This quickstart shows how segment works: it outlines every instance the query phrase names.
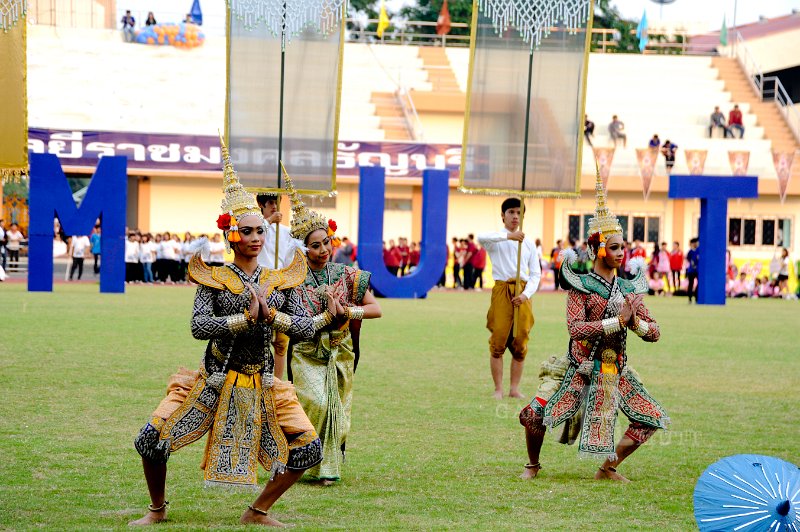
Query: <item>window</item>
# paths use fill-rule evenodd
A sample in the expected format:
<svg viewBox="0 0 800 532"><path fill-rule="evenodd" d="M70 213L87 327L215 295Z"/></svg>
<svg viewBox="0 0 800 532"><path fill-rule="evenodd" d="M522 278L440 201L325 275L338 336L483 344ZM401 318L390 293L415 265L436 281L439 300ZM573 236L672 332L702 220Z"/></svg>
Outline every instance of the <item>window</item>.
<svg viewBox="0 0 800 532"><path fill-rule="evenodd" d="M631 241L635 240L639 240L643 242L660 242L660 217L654 216L642 216L618 215L618 219L626 239ZM590 235L588 226L590 220L595 214L569 214L567 221L567 229L568 237L576 241L582 241L587 240Z"/></svg>
<svg viewBox="0 0 800 532"><path fill-rule="evenodd" d="M412 199L392 198L385 198L385 210L404 211L412 211Z"/></svg>
<svg viewBox="0 0 800 532"><path fill-rule="evenodd" d="M632 235L629 239L630 241L637 240L644 242L645 240L645 217L636 217L636 215L633 219L633 224L632 231L627 234Z"/></svg>
<svg viewBox="0 0 800 532"><path fill-rule="evenodd" d="M756 241L756 220L752 219L744 219L744 224L743 245L755 245Z"/></svg>
<svg viewBox="0 0 800 532"><path fill-rule="evenodd" d="M580 240L580 215L569 215L568 220L568 238L576 241Z"/></svg>
<svg viewBox="0 0 800 532"><path fill-rule="evenodd" d="M729 218L728 239L729 245L736 246L740 245L741 241L741 228L742 222L740 218Z"/></svg>
<svg viewBox="0 0 800 532"><path fill-rule="evenodd" d="M766 219L762 221L762 234L761 241L762 245L769 246L775 245L775 230L776 224L775 220L768 220Z"/></svg>
<svg viewBox="0 0 800 532"><path fill-rule="evenodd" d="M658 243L660 234L660 219L657 217L647 217L647 242L653 242Z"/></svg>
<svg viewBox="0 0 800 532"><path fill-rule="evenodd" d="M790 247L791 243L791 219L779 219L778 222L778 238L777 245L783 247Z"/></svg>
<svg viewBox="0 0 800 532"><path fill-rule="evenodd" d="M784 246L784 242L791 243L791 228L792 220L788 218L783 219L769 218L729 218L728 229L728 245L733 246Z"/></svg>

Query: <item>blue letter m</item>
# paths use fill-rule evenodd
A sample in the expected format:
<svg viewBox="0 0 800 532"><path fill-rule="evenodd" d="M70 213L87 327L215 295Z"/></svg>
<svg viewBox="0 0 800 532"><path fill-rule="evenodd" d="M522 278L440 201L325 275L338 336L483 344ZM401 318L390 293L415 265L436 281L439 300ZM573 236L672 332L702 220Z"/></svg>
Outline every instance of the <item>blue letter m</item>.
<svg viewBox="0 0 800 532"><path fill-rule="evenodd" d="M125 270L124 258L127 193L126 157L103 157L100 161L80 207L75 205L69 185L58 158L52 154L31 154L29 209L30 217L28 291L52 291L53 277L53 262L54 216L57 215L64 231L69 236L90 234L96 219L102 214L101 260L100 292L124 292Z"/></svg>

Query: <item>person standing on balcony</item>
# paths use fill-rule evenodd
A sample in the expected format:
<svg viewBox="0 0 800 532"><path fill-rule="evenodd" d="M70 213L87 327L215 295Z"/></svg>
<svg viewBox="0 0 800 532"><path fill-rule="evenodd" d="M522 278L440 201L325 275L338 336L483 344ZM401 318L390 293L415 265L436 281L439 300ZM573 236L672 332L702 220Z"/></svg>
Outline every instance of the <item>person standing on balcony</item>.
<svg viewBox="0 0 800 532"><path fill-rule="evenodd" d="M593 144L591 138L593 136L595 127L595 123L588 119L588 115L585 115L584 132L584 136L586 140L590 147L593 147Z"/></svg>
<svg viewBox="0 0 800 532"><path fill-rule="evenodd" d="M740 135L740 139L743 138L744 133L744 129L742 119L742 114L737 103L729 113L728 126L728 133L730 134L731 138L735 138L733 132L734 129L738 130Z"/></svg>
<svg viewBox="0 0 800 532"><path fill-rule="evenodd" d="M125 14L121 19L123 35L126 42L134 42L135 36L135 19L132 15L130 10L126 10Z"/></svg>
<svg viewBox="0 0 800 532"><path fill-rule="evenodd" d="M674 165L675 161L675 156L678 146L670 142L670 140L666 140L663 145L661 151L665 158L666 170L668 175L671 175L672 169Z"/></svg>

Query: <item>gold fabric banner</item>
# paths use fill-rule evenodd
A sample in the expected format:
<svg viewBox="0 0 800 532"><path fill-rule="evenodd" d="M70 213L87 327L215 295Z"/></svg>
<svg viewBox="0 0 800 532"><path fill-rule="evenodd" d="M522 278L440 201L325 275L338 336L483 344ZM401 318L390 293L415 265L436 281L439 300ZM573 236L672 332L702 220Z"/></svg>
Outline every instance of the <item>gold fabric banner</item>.
<svg viewBox="0 0 800 532"><path fill-rule="evenodd" d="M592 0L548 0L547 9L538 7L530 0L474 0L471 32L471 52L459 190L470 193L515 195L530 197L574 197L580 194L581 159L583 142L584 107L593 5Z"/></svg>
<svg viewBox="0 0 800 532"><path fill-rule="evenodd" d="M297 190L304 194L330 194L334 192L344 38L344 4L342 0L239 0L229 3L228 16L226 131L233 161L242 184L253 192L283 192L279 175L279 159L283 163ZM257 11L250 13L248 5Z"/></svg>
<svg viewBox="0 0 800 532"><path fill-rule="evenodd" d="M728 154L733 176L746 176L749 164L749 158L750 152L745 150L729 150Z"/></svg>
<svg viewBox="0 0 800 532"><path fill-rule="evenodd" d="M642 181L644 199L648 200L653 178L655 165L658 157L659 151L654 148L646 148L640 149L636 148L637 161Z"/></svg>
<svg viewBox="0 0 800 532"><path fill-rule="evenodd" d="M691 150L687 149L685 152L687 163L690 175L702 175L704 170L704 166L707 158L708 150Z"/></svg>
<svg viewBox="0 0 800 532"><path fill-rule="evenodd" d="M604 189L608 191L608 181L615 151L615 147L607 148L606 147L600 148L595 147L593 149L595 157L599 170L600 175L602 179Z"/></svg>
<svg viewBox="0 0 800 532"><path fill-rule="evenodd" d="M785 200L789 182L791 177L792 167L795 152L778 152L773 150L772 154L778 182L780 198L782 204Z"/></svg>
<svg viewBox="0 0 800 532"><path fill-rule="evenodd" d="M0 181L16 180L28 173L27 93L26 86L27 71L26 66L26 19L22 18L6 32L0 31Z"/></svg>

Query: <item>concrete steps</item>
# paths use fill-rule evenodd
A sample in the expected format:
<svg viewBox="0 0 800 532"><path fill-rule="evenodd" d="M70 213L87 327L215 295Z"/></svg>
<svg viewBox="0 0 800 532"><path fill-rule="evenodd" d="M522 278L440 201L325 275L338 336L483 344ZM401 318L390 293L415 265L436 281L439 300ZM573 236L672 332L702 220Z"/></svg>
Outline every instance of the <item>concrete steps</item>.
<svg viewBox="0 0 800 532"><path fill-rule="evenodd" d="M375 115L379 118L380 124L380 128L384 131L386 140L412 140L413 136L408 130L404 113L394 94L389 92L373 92L370 101L375 107Z"/></svg>

